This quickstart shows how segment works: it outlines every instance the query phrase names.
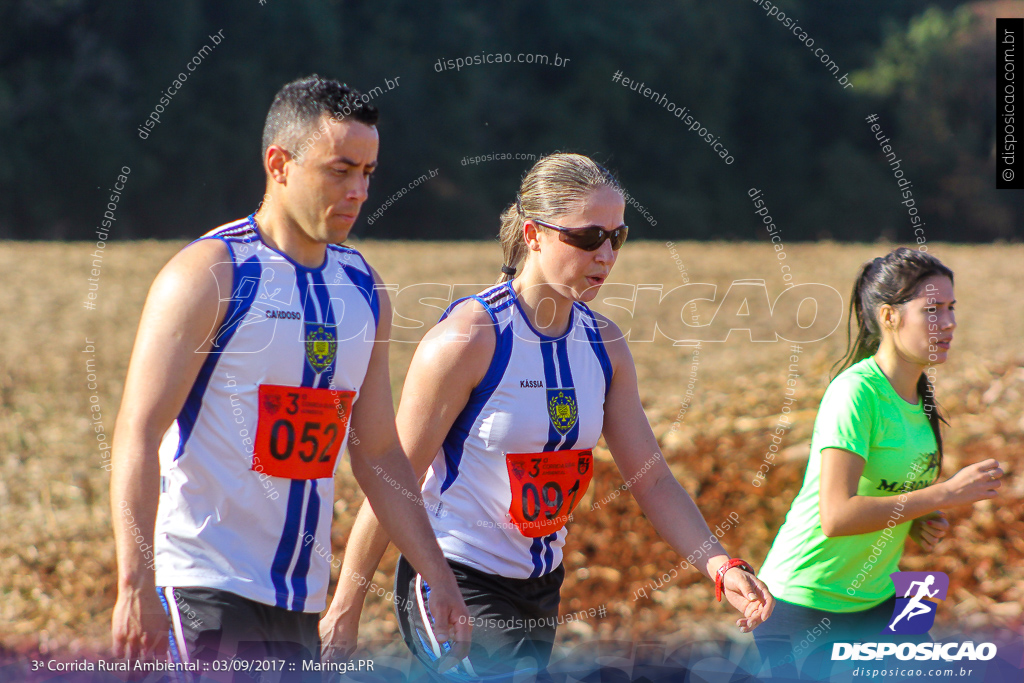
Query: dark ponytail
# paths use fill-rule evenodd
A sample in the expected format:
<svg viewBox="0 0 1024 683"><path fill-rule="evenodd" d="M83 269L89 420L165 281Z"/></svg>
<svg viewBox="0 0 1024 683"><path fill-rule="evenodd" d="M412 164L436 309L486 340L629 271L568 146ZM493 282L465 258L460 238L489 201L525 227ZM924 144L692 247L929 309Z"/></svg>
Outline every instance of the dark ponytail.
<svg viewBox="0 0 1024 683"><path fill-rule="evenodd" d="M927 278L938 275L947 277L953 282L953 272L932 255L903 247L899 247L883 257L878 257L862 266L851 294L845 356L833 366L833 378L856 363L875 354L879 348L881 337L877 314L881 305L900 306L915 298L922 282ZM922 372L916 385L937 442L940 468L943 451L940 424L948 424L935 400L934 389L926 374ZM857 334L854 340L851 330L856 320Z"/></svg>
<svg viewBox="0 0 1024 683"><path fill-rule="evenodd" d="M948 425L948 421L941 415L938 404L935 398L934 387L924 372L922 372L917 382L917 390L922 397L924 410L928 418L937 443L938 453L938 459L936 467L936 476L940 473L943 453L943 448L940 423Z"/></svg>

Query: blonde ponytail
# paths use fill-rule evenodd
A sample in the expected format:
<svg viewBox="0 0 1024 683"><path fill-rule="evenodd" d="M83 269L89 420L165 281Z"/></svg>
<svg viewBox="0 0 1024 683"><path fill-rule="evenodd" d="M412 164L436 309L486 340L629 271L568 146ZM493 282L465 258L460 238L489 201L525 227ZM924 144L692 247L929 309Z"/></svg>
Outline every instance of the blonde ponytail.
<svg viewBox="0 0 1024 683"><path fill-rule="evenodd" d="M524 238L524 228L527 218L536 218L553 222L559 217L579 210L593 191L601 187L610 187L621 193L621 188L612 174L588 157L569 153L556 153L541 158L524 177L515 201L501 213L499 237L504 256L503 271L498 283L506 282L514 278L514 272L520 269L528 254L528 248Z"/></svg>

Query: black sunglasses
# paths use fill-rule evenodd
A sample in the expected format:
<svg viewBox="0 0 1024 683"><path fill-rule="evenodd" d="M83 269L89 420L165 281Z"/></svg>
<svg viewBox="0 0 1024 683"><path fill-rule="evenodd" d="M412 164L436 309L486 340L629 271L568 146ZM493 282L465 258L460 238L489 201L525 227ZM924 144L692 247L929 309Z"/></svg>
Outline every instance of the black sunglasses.
<svg viewBox="0 0 1024 683"><path fill-rule="evenodd" d="M556 225L534 218L529 218L534 222L542 226L559 232L561 241L586 251L594 251L601 247L605 240L609 240L614 251L619 250L627 239L628 227L623 225L611 230L606 230L597 226L593 226L578 228L568 228Z"/></svg>

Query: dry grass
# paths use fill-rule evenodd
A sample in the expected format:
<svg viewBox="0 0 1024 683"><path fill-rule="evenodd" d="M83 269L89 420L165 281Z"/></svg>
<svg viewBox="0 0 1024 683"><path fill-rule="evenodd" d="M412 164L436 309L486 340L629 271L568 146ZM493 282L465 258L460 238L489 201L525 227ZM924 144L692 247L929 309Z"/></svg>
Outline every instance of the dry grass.
<svg viewBox="0 0 1024 683"><path fill-rule="evenodd" d="M95 445L86 380L86 339L95 346L98 399L107 436L112 430L141 306L152 277L181 244L144 242L106 248L96 311L84 310L91 247L77 244L2 244L0 257L9 296L0 301L4 355L0 373L0 650L74 653L106 649L115 588L115 567L108 506L108 478ZM938 396L951 416L946 471L989 456L1000 458L1010 475L1001 499L953 513L954 531L936 558L909 547L903 568L943 570L951 575L952 596L939 611L939 625L1020 627L1024 587L1024 481L1019 477L1024 461L1024 310L1023 247L929 245L956 272L959 328L951 361L938 372ZM722 539L728 550L759 564L800 484L815 409L844 340L839 332L820 342L802 345L795 426L786 443L788 458L773 468L761 490L749 485L768 445L768 428L780 410L790 346L785 343L754 343L735 333L727 343L703 343L694 398L679 428L671 429L685 391L691 351L664 340L630 344L637 363L642 399L674 473L694 496L712 527L735 510L742 522ZM712 602L712 586L693 573L634 603L632 592L680 561L656 535L629 495L622 495L599 511L585 512L622 482L609 457L602 451L590 499L582 503L567 545L563 614L606 604L609 617L561 627L561 643L598 637L687 639L725 633L733 618ZM494 244L426 244L363 242L358 245L388 282L489 283L498 272L500 253ZM783 287L775 252L766 244L678 244L689 281L716 283L722 293L733 279L764 279L773 298ZM888 245L788 245L787 258L796 282L825 282L846 296L858 263L888 250ZM664 284L668 290L684 281L664 244L630 243L612 274L615 282ZM361 497L346 465L339 470L334 541L342 549ZM394 641L398 630L389 606L376 596L369 599L361 630L368 640ZM392 344L392 375L397 399L414 344ZM389 587L396 553L391 549L376 580ZM634 325L649 324L650 307L640 306Z"/></svg>

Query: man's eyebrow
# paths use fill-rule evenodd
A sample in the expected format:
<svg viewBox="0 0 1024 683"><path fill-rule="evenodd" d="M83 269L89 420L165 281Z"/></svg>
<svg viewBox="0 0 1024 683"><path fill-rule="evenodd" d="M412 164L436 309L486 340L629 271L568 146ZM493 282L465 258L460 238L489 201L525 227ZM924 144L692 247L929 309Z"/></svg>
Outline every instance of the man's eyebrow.
<svg viewBox="0 0 1024 683"><path fill-rule="evenodd" d="M361 165L360 163L347 157L342 156L334 158L330 163L342 163L351 166L357 166ZM370 168L375 168L378 164L377 160L366 163L365 165Z"/></svg>

